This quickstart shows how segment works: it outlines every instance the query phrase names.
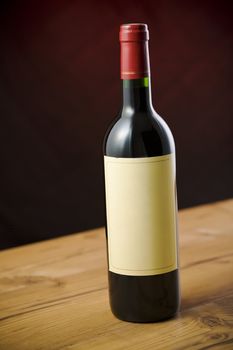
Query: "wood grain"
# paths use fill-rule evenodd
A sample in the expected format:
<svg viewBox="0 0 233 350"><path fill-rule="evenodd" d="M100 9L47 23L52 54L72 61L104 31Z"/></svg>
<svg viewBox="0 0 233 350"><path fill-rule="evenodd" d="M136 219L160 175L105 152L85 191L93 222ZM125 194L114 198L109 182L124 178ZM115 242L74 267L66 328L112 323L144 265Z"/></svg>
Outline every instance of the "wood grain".
<svg viewBox="0 0 233 350"><path fill-rule="evenodd" d="M0 253L0 350L50 349L54 350L69 349L183 349L233 349L233 200L225 201L183 210L179 214L180 271L182 300L181 311L177 317L164 322L149 324L135 324L119 321L111 314L108 303L107 274L104 229L100 229L4 251Z"/></svg>

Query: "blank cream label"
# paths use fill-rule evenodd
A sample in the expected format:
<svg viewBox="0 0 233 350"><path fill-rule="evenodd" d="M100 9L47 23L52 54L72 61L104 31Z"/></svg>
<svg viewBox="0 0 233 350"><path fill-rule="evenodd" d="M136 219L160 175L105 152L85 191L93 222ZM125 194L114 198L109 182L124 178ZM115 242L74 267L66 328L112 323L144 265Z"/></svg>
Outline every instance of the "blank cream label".
<svg viewBox="0 0 233 350"><path fill-rule="evenodd" d="M153 275L169 272L177 268L177 243L176 220L176 192L175 169L175 157L173 153L165 156L144 158L124 158L104 157L107 217L107 230L109 262L109 270L116 273L126 275Z"/></svg>

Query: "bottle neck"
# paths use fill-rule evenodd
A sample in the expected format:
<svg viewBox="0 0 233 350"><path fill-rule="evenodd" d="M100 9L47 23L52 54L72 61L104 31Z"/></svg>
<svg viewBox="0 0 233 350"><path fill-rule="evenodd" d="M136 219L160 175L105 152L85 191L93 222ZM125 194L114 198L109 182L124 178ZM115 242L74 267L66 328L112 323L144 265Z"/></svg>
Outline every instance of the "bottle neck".
<svg viewBox="0 0 233 350"><path fill-rule="evenodd" d="M133 111L142 111L140 112L146 111L151 108L152 104L151 97L151 87L150 80L149 76L144 78L134 79L124 79L123 82L123 109L129 108Z"/></svg>
<svg viewBox="0 0 233 350"><path fill-rule="evenodd" d="M134 24L130 30L124 27L120 33L121 59L121 78L123 81L123 109L128 108L132 109L134 111L145 111L151 108L151 95L150 72L149 52L148 43L148 34L147 27L142 24Z"/></svg>

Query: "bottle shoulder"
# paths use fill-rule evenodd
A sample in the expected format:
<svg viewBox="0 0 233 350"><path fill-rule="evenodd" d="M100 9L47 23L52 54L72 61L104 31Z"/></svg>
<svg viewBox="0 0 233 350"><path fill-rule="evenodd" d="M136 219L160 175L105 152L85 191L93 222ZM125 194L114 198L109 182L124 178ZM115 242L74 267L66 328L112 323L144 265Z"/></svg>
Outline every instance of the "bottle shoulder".
<svg viewBox="0 0 233 350"><path fill-rule="evenodd" d="M166 123L154 110L152 110L145 112L132 112L127 114L122 111L109 127L105 136L104 143L104 154L113 157L128 157L132 158L139 157L148 157L159 156L176 152L175 150L174 140L170 129Z"/></svg>

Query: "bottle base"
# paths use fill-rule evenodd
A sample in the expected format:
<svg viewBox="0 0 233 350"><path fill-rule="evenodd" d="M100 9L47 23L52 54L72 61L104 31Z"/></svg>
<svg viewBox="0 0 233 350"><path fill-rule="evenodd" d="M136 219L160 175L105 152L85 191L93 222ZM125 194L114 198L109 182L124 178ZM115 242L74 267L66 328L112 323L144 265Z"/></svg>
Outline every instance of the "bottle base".
<svg viewBox="0 0 233 350"><path fill-rule="evenodd" d="M120 315L115 312L111 309L112 314L118 319L125 322L134 323L155 323L164 322L170 319L177 317L179 313L179 310L176 311L162 316L154 316L156 317L141 319L143 318L132 317L132 315Z"/></svg>
<svg viewBox="0 0 233 350"><path fill-rule="evenodd" d="M109 272L109 297L111 310L114 316L122 321L138 323L151 323L163 321L173 317L179 312L180 304L179 281L178 269L165 274L148 276L128 276L116 274L110 271Z"/></svg>

